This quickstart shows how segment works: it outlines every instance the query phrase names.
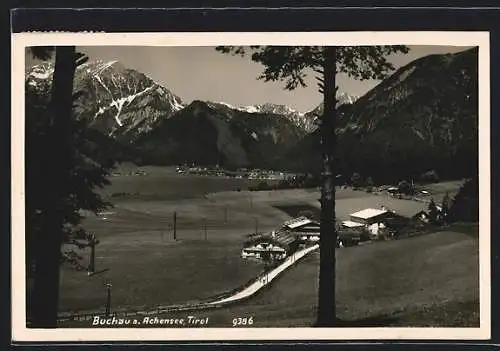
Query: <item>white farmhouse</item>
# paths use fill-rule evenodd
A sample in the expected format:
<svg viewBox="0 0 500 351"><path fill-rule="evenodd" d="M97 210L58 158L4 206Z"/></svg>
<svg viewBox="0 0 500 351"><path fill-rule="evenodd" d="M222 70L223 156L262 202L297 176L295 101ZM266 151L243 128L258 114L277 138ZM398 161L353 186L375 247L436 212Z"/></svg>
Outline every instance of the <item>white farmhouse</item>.
<svg viewBox="0 0 500 351"><path fill-rule="evenodd" d="M385 209L378 209L368 208L363 210L350 214L350 220L345 221L342 223L344 227L351 228L365 228L373 235L378 236L380 229L385 228L384 220L393 213L391 213Z"/></svg>

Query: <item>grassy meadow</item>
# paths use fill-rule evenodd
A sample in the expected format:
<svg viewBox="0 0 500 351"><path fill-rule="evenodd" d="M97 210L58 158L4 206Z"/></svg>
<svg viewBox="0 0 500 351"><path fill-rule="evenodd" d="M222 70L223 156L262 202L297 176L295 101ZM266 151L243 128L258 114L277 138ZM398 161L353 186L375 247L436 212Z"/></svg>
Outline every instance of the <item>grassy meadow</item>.
<svg viewBox="0 0 500 351"><path fill-rule="evenodd" d="M479 326L479 288L478 243L474 238L458 232L446 231L401 240L337 249L337 316L349 326L367 327L388 326L437 326L442 327L465 326ZM254 316L254 327L305 327L314 325L316 313L319 266L319 253L314 253L282 276L279 280L255 297L241 304L204 313L210 316L211 326L230 326L231 316Z"/></svg>
<svg viewBox="0 0 500 351"><path fill-rule="evenodd" d="M113 208L99 215L86 218L83 225L101 240L96 249L96 274L88 277L86 272L63 266L61 278L60 311L103 311L106 299L106 283L112 283L112 309L152 307L192 302L226 292L246 283L264 269L263 264L240 259L240 252L245 235L258 231L272 230L290 218L284 208L294 206L319 207L319 191L315 189L294 189L251 192L245 190L253 180L177 175L172 169L157 167L146 169L146 175L128 175L126 170L111 178L112 184L103 190L103 195L115 204ZM467 230L450 230L414 238L338 249L338 316L348 321L360 321L387 315L391 318L386 324L428 324L431 315L435 319L434 324L451 323L457 318L443 317L467 307L477 309L478 283L478 261L477 238ZM211 326L225 326L233 315L253 315L257 326L310 326L314 321L319 263L319 255L313 253L253 298L241 304L202 313L210 314ZM339 220L347 219L349 214L364 208L385 206L409 217L425 207L424 203L371 194L350 189L338 189L337 194L336 213ZM177 212L177 240L173 240L173 212ZM82 264L87 265L90 249L77 250L84 257ZM476 319L467 314L465 324L475 323ZM435 313L422 315L422 310L435 308ZM442 193L442 187L437 186L436 194ZM111 196L118 193L127 195Z"/></svg>

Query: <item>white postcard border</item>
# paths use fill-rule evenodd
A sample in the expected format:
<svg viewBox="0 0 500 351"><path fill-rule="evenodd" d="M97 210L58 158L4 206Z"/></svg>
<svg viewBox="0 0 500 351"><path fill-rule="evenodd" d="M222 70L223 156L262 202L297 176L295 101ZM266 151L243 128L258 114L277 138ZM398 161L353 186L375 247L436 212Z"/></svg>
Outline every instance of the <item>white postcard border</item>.
<svg viewBox="0 0 500 351"><path fill-rule="evenodd" d="M238 33L95 33L32 32L12 34L12 83L11 166L12 186L11 190L12 212L11 242L12 262L12 340L17 341L217 341L242 340L254 341L261 340L382 340L404 339L425 340L439 339L446 340L480 340L489 339L491 334L490 247L490 87L490 63L489 32L432 32L424 31L406 32L310 32ZM479 162L480 220L479 235L480 257L480 328L254 328L159 328L59 329L47 330L26 328L24 249L25 212L24 205L24 102L25 47L34 46L74 45L79 46L194 46L237 45L335 45L339 46L362 45L430 45L479 46Z"/></svg>

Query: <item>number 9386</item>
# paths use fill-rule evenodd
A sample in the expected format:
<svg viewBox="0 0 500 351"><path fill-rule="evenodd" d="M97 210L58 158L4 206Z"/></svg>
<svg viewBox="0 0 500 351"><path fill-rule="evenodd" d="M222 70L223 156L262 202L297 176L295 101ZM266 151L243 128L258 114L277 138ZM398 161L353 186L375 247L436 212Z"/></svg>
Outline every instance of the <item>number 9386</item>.
<svg viewBox="0 0 500 351"><path fill-rule="evenodd" d="M238 318L233 318L232 322L232 326L234 327L239 326L249 326L253 325L254 322L253 317L236 317Z"/></svg>

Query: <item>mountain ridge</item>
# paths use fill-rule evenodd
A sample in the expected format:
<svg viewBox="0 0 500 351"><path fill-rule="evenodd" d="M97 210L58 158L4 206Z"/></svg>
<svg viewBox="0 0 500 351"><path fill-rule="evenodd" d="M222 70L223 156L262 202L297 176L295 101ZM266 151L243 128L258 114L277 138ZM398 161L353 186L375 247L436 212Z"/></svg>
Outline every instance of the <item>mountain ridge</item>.
<svg viewBox="0 0 500 351"><path fill-rule="evenodd" d="M133 139L155 127L162 111L148 111L149 119L144 116L137 118L137 110L134 105L143 106L148 105L140 102L141 98L147 98L158 103L164 110L166 118L187 106L181 98L146 74L123 66L119 60L93 60L85 63L78 67L75 73L75 91L82 90L87 93L93 92L93 96L86 98L82 104L87 104L86 108L92 111L94 124L104 132L111 135L127 134ZM320 111L321 105L308 112L300 112L286 105L267 102L267 103L244 106L237 106L221 101L206 101L210 104L249 113L267 113L287 118L298 127L303 129L307 132L312 132L316 127L314 113ZM27 79L32 86L41 85L43 89L48 90L54 69L53 62L44 62L27 69L26 73ZM351 103L358 98L344 93L339 95L339 104ZM132 119L128 110L135 111Z"/></svg>
<svg viewBox="0 0 500 351"><path fill-rule="evenodd" d="M477 47L452 54L429 55L415 60L400 68L345 110L339 109L337 159L336 168L347 177L355 173L381 181L396 181L417 175L429 170L435 170L442 178L455 179L468 176L477 171L478 143L478 71L478 54ZM315 132L310 134L285 154L278 157L275 161L284 167L319 172L321 151L319 134Z"/></svg>
<svg viewBox="0 0 500 351"><path fill-rule="evenodd" d="M303 113L284 105L268 103L240 107L221 102L195 100L187 104L169 90L141 72L126 68L117 61L101 61L87 63L79 67L75 76L75 91L83 91L78 111L91 119L93 127L115 138L117 142L126 146L131 159L138 162L165 164L192 162L232 166L265 167L317 172L321 164L317 118L322 112L322 103L311 111ZM434 169L446 176L464 175L477 166L477 48L451 54L430 55L417 59L402 67L361 97L339 94L337 108L338 157L337 168L346 174L355 172L380 178L401 177L428 169ZM26 83L36 87L40 93L49 93L51 74L51 64L43 64L27 69Z"/></svg>

